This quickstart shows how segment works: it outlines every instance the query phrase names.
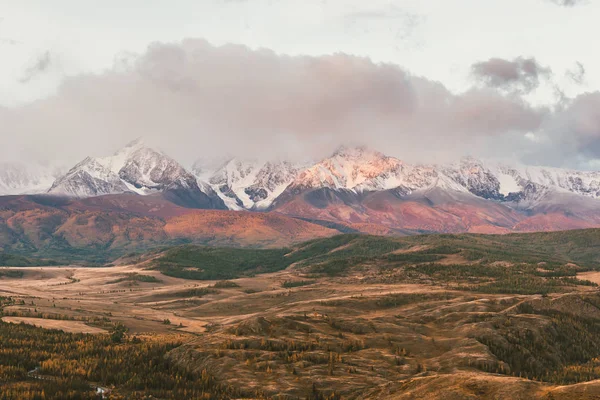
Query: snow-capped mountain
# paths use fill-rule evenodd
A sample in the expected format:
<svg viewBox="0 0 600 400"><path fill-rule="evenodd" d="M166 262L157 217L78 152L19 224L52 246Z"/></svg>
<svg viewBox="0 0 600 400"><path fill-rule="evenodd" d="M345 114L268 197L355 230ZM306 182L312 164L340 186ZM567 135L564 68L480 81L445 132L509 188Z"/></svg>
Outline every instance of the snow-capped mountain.
<svg viewBox="0 0 600 400"><path fill-rule="evenodd" d="M474 194L482 198L504 202L517 208L530 207L553 193L567 193L592 198L600 198L600 173L595 171L582 171L545 167L517 165L510 165L504 162L486 162L468 157L455 164L438 167L442 172Z"/></svg>
<svg viewBox="0 0 600 400"><path fill-rule="evenodd" d="M47 192L51 194L82 198L129 192L144 195L156 194L185 207L262 211L274 211L316 221L350 224L363 224L421 231L506 232L520 230L586 227L600 225L600 172L518 165L514 163L464 158L452 164L412 164L364 147L342 147L329 157L316 162L297 164L286 161L262 161L237 159L221 160L218 165L207 159L198 160L190 173L173 159L138 140L129 144L110 157L88 157L54 180L51 174L30 166L0 165L0 194Z"/></svg>
<svg viewBox="0 0 600 400"><path fill-rule="evenodd" d="M205 180L226 204L229 209L236 210L246 209L253 210L263 210L269 207L272 203L296 177L303 167L286 161L266 161L230 159L211 173L207 173L208 166L200 160L194 165L193 170L200 181Z"/></svg>
<svg viewBox="0 0 600 400"><path fill-rule="evenodd" d="M23 194L42 193L48 190L56 178L64 172L64 169L59 166L49 165L40 165L36 163L6 163L0 163L0 195L10 195Z"/></svg>
<svg viewBox="0 0 600 400"><path fill-rule="evenodd" d="M580 171L563 169L546 167L528 166L515 166L501 165L497 170L499 175L505 175L507 178L512 177L514 184L521 187L528 182L530 182L547 187L552 187L580 195L595 198L600 197L600 172L594 171Z"/></svg>
<svg viewBox="0 0 600 400"><path fill-rule="evenodd" d="M89 197L108 194L121 193L129 191L128 185L114 172L99 160L91 157L87 157L54 182L48 192L52 194L79 197Z"/></svg>
<svg viewBox="0 0 600 400"><path fill-rule="evenodd" d="M87 197L128 192L133 192L142 195L157 193L163 193L182 205L205 208L225 208L223 203L211 189L201 190L195 177L174 160L163 153L147 146L140 140L136 140L117 152L112 156L100 158L88 157L57 179L47 192L51 194L78 197Z"/></svg>
<svg viewBox="0 0 600 400"><path fill-rule="evenodd" d="M515 165L466 157L455 163L438 165L411 164L365 147L341 147L332 156L308 165L298 165L283 161L266 162L231 159L215 167L205 160L199 160L192 169L201 184L213 189L231 210L253 210L276 209L300 194L318 190L328 190L332 193L344 193L344 201L356 201L366 193L386 191L393 191L399 197L414 195L435 189L458 193L496 202L518 210L529 209L544 201L548 202L554 193L568 193L596 198L600 196L600 173Z"/></svg>
<svg viewBox="0 0 600 400"><path fill-rule="evenodd" d="M336 190L348 190L358 192L380 191L400 188L407 193L436 186L461 191L465 190L462 186L458 185L435 166L407 164L396 158L387 156L379 152L363 147L350 148L346 147L341 147L330 157L301 172L288 189L297 191L312 188L328 188Z"/></svg>

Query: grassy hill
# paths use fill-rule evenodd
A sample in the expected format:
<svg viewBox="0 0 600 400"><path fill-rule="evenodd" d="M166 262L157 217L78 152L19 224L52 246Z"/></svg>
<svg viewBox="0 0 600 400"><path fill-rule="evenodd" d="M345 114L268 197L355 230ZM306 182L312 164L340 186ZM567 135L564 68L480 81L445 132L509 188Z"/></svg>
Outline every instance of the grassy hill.
<svg viewBox="0 0 600 400"><path fill-rule="evenodd" d="M0 287L6 290L4 316L10 319L36 316L38 323L57 319L62 325L100 318L111 324L122 324L131 330L116 337L122 343L113 343L112 335L86 337L0 323L0 339L14 356L6 358L0 391L45 392L47 398L66 398L51 394L73 382L81 382L80 392L90 392L90 382L115 386L113 395L129 398L148 396L189 398L190 389L207 398L226 398L461 399L561 399L600 398L600 292L580 274L588 270L596 281L600 275L599 230L581 231L498 236L476 235L429 235L395 238L352 234L312 240L293 246L269 249L183 245L122 257L114 268L14 269L0 268ZM185 339L176 347L153 347L150 338L168 334ZM33 381L25 372L39 365L48 376L68 377L68 381ZM131 369L112 368L124 357L132 357ZM164 277L149 268L171 276L197 280L186 281ZM100 360L108 368L93 369L93 360ZM37 347L48 352L42 359L36 358ZM81 353L81 344L96 350ZM15 353L23 356L15 366Z"/></svg>
<svg viewBox="0 0 600 400"><path fill-rule="evenodd" d="M22 267L45 266L60 265L57 261L46 259L42 259L31 257L26 257L21 255L6 253L0 250L0 266Z"/></svg>
<svg viewBox="0 0 600 400"><path fill-rule="evenodd" d="M291 248L262 250L233 248L219 248L189 245L172 248L160 253L153 263L154 267L166 275L198 280L229 279L285 269L293 265L311 279L324 276L346 278L358 274L383 281L430 282L436 284L452 285L456 288L494 293L546 293L566 290L571 286L595 284L575 278L578 273L600 269L600 230L590 230L543 233L501 235L426 235L396 238L350 234L309 241Z"/></svg>

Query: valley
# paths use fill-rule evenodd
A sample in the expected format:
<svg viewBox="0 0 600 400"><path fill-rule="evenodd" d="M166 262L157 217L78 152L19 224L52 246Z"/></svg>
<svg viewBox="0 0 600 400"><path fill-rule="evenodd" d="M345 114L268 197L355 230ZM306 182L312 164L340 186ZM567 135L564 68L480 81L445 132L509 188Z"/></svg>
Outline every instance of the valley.
<svg viewBox="0 0 600 400"><path fill-rule="evenodd" d="M247 0L161 1L0 1L0 400L600 400L600 78L600 61L585 39L599 29L600 0L469 1Z"/></svg>
<svg viewBox="0 0 600 400"><path fill-rule="evenodd" d="M137 342L177 343L163 353L169 367L214 382L200 390L185 379L171 387L197 394L187 398L328 399L442 399L509 399L594 398L600 395L600 364L596 363L600 352L600 293L595 282L600 269L599 230L503 235L430 235L393 238L358 235L342 235L272 250L209 247L185 245L117 259L102 267L40 266L0 268L0 294L3 300L3 327L19 322L51 328L64 326L65 331L113 332L123 326L123 346L138 346ZM98 381L93 369L78 377L110 389L112 398L142 398L144 390L134 390L125 375L120 381L107 376ZM68 365L70 356L50 355L55 365ZM42 362L41 375L53 375L58 372ZM47 382L28 383L30 390L41 390ZM14 382L0 387L17 390ZM109 336L100 332L89 338Z"/></svg>

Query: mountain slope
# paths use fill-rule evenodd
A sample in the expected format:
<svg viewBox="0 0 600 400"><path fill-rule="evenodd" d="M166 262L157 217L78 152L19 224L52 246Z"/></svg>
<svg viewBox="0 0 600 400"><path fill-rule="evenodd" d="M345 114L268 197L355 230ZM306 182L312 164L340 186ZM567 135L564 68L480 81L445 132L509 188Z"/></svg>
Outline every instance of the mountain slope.
<svg viewBox="0 0 600 400"><path fill-rule="evenodd" d="M229 209L236 210L246 209L251 210L265 210L272 204L273 200L279 196L298 174L302 167L286 161L265 161L232 159L217 167L215 171L206 172L206 167L200 159L192 169L198 178L206 181L225 203Z"/></svg>
<svg viewBox="0 0 600 400"><path fill-rule="evenodd" d="M518 170L499 163L487 163L471 158L464 158L458 163L447 165L412 165L364 148L348 149L343 147L331 157L320 162L300 173L297 177L272 204L270 209L289 215L344 223L357 228L365 224L377 227L372 232L382 233L387 229L392 231L505 233L515 231L578 229L600 226L600 202L593 197L594 178L598 173L536 168L522 168ZM573 182L585 182L575 186Z"/></svg>
<svg viewBox="0 0 600 400"><path fill-rule="evenodd" d="M179 243L196 243L216 245L255 246L284 246L314 238L330 236L340 232L319 225L273 213L260 213L191 209L173 204L161 193L144 196L129 193L78 199L74 198L42 195L34 196L10 196L0 197L0 251L61 260L83 260L103 262L126 252Z"/></svg>
<svg viewBox="0 0 600 400"><path fill-rule="evenodd" d="M275 212L317 222L325 226L340 226L345 230L383 234L425 232L477 232L500 233L524 231L589 228L600 226L600 172L526 166L494 161L484 161L468 157L455 163L439 165L411 164L364 147L341 147L333 155L315 163L297 164L285 161L266 161L231 159L217 166L206 159L197 161L190 172L173 159L137 140L131 143L110 157L87 158L57 179L49 190L49 194L82 198L130 192L145 196L159 194L166 200L184 207ZM47 181L25 168L4 167L0 174L0 193L21 193L25 191L38 191Z"/></svg>
<svg viewBox="0 0 600 400"><path fill-rule="evenodd" d="M205 188L201 189L195 177L174 160L162 153L146 146L140 139L129 144L110 157L98 158L88 157L56 180L48 192L49 194L79 197L86 197L129 192L145 195L161 192L173 202L180 205L195 208L205 208L226 209L225 205L211 189Z"/></svg>
<svg viewBox="0 0 600 400"><path fill-rule="evenodd" d="M130 190L128 185L114 172L96 159L88 157L76 165L64 175L58 178L47 192L52 194L79 197L88 197L109 194L126 192Z"/></svg>
<svg viewBox="0 0 600 400"><path fill-rule="evenodd" d="M435 166L407 164L400 160L363 147L350 148L342 147L331 156L302 171L286 190L296 192L308 189L324 188L353 191L357 193L363 192L399 189L409 193L415 190L423 189L434 186L449 188L460 191L464 189L439 171Z"/></svg>

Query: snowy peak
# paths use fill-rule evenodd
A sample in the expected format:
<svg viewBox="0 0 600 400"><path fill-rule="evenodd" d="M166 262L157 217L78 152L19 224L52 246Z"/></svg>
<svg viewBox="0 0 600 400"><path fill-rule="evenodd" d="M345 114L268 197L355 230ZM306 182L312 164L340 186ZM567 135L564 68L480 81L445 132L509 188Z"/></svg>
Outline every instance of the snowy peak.
<svg viewBox="0 0 600 400"><path fill-rule="evenodd" d="M260 210L268 208L275 198L280 195L283 191L297 175L298 171L303 168L286 161L266 161L230 159L208 176L208 183L227 205L231 209L237 210L242 209L251 209ZM197 161L193 170L199 175L204 174L199 179L206 177L206 170L202 161Z"/></svg>
<svg viewBox="0 0 600 400"><path fill-rule="evenodd" d="M196 179L175 161L162 153L148 147L139 139L130 143L111 156L98 158L88 157L74 167L64 176L58 179L52 187L49 193L57 193L79 197L86 197L93 195L120 193L126 191L133 191L140 194L148 194L154 191L162 190L175 183L188 187L194 183Z"/></svg>
<svg viewBox="0 0 600 400"><path fill-rule="evenodd" d="M54 183L48 192L54 194L78 197L88 197L109 194L120 193L128 191L128 186L109 168L94 158L88 157L76 165L64 175L58 178Z"/></svg>
<svg viewBox="0 0 600 400"><path fill-rule="evenodd" d="M515 181L521 184L531 182L548 187L552 187L585 196L596 198L600 197L600 172L594 171L579 171L547 167L527 166L510 166L504 165L499 169L508 175L512 176Z"/></svg>
<svg viewBox="0 0 600 400"><path fill-rule="evenodd" d="M145 191L162 190L172 185L179 185L185 188L192 188L195 184L195 178L180 165L175 161L162 153L146 147L140 147L130 152L124 161L124 165L120 168L118 173L120 178L133 185L136 189Z"/></svg>
<svg viewBox="0 0 600 400"><path fill-rule="evenodd" d="M214 161L202 159L195 163L191 173L172 158L137 139L108 157L88 157L63 174L57 174L55 169L34 165L0 164L0 195L46 192L75 197L86 197L127 192L133 192L143 195L168 192L177 202L195 207L224 208L235 210L265 210L275 208L301 194L313 191L334 192L355 200L367 196L370 192L393 191L393 196L402 197L436 191L453 192L488 200L519 210L528 210L567 199L572 203L575 196L592 201L600 198L600 172L520 165L510 162L483 160L468 157L451 164L435 165L411 164L366 147L340 147L331 156L314 163L295 163L279 160L274 161L233 159Z"/></svg>
<svg viewBox="0 0 600 400"><path fill-rule="evenodd" d="M266 162L258 170L253 184L243 190L244 192L255 205L255 208L262 209L269 207L274 200L281 194L297 175L301 167L285 161L278 161L276 162Z"/></svg>
<svg viewBox="0 0 600 400"><path fill-rule="evenodd" d="M139 138L131 142L130 142L116 152L111 156L99 158L96 160L115 173L118 174L128 161L134 158L134 154L138 151L146 149L150 151L154 151L146 145L143 139Z"/></svg>
<svg viewBox="0 0 600 400"><path fill-rule="evenodd" d="M178 204L201 208L225 208L223 203L211 189L202 190L198 184L195 177L174 160L166 155L147 146L140 140L136 140L118 151L112 156L100 158L88 157L74 167L65 175L57 179L48 193L79 197L86 197L127 192L129 191L144 195L160 192L168 194L171 199Z"/></svg>
<svg viewBox="0 0 600 400"><path fill-rule="evenodd" d="M402 167L403 163L398 159L386 156L379 152L363 147L350 148L342 147L335 152L330 158L325 159L302 172L292 185L298 188L310 188L325 187L335 189L362 190L378 190L391 187L395 184L394 177Z"/></svg>
<svg viewBox="0 0 600 400"><path fill-rule="evenodd" d="M335 150L330 158L337 158L358 160L362 160L370 158L383 158L387 157L383 154L366 146L346 146L342 145Z"/></svg>
<svg viewBox="0 0 600 400"><path fill-rule="evenodd" d="M459 185L475 195L486 199L499 200L504 199L504 195L500 192L501 188L500 182L496 175L480 160L469 157L465 157L458 163L447 166L443 166L439 168L441 173L447 176Z"/></svg>
<svg viewBox="0 0 600 400"><path fill-rule="evenodd" d="M448 176L475 195L483 198L505 202L530 202L537 201L550 192L561 192L596 198L600 197L600 173L593 171L576 171L556 168L518 165L495 161L483 161L472 158L463 158L460 163L438 167Z"/></svg>
<svg viewBox="0 0 600 400"><path fill-rule="evenodd" d="M337 190L349 190L357 193L364 192L398 189L399 192L408 194L420 190L427 190L436 187L458 191L465 191L464 187L448 176L436 166L408 164L398 159L364 147L352 148L344 147L335 152L332 157L325 159L302 172L289 188L296 191L312 188L327 188Z"/></svg>

